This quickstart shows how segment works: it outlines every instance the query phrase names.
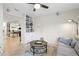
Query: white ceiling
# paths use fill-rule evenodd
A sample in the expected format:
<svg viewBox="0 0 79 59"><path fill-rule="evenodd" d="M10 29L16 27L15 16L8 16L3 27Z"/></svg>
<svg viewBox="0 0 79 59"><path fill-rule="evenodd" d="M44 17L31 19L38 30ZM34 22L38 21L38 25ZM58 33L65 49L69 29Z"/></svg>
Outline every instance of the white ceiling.
<svg viewBox="0 0 79 59"><path fill-rule="evenodd" d="M30 15L31 17L35 17L40 16L47 15L51 13L59 12L66 11L74 9L78 9L79 8L79 4L77 3L41 3L50 7L47 9L42 8L42 7L38 10L34 12L33 9L33 5L28 4L24 3L7 3L5 4L4 5L4 11L8 13L9 14L21 17L25 17L26 14ZM7 8L11 10L8 12L6 10ZM15 9L18 9L16 12Z"/></svg>

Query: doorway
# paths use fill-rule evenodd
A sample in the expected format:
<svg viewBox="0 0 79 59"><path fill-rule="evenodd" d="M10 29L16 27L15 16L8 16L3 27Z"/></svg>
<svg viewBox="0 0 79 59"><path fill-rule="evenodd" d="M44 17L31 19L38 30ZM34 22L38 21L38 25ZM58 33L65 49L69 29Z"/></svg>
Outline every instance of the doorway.
<svg viewBox="0 0 79 59"><path fill-rule="evenodd" d="M6 37L5 41L4 46L5 55L11 55L15 53L20 47L21 41L21 27L19 23L9 22L6 24L6 28L7 28L5 32L6 32Z"/></svg>
<svg viewBox="0 0 79 59"><path fill-rule="evenodd" d="M10 23L10 28L9 26L10 31L9 35L10 33L10 37L20 37L21 38L21 29L20 24L14 23ZM21 39L19 40L21 41Z"/></svg>

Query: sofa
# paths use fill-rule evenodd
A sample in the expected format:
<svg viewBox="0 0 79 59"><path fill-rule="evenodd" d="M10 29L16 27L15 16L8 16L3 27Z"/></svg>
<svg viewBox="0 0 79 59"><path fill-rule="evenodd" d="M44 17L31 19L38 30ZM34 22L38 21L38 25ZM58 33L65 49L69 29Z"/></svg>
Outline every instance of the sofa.
<svg viewBox="0 0 79 59"><path fill-rule="evenodd" d="M65 38L59 37L58 39L58 43L57 56L78 56L79 54L79 41L76 40L71 38Z"/></svg>

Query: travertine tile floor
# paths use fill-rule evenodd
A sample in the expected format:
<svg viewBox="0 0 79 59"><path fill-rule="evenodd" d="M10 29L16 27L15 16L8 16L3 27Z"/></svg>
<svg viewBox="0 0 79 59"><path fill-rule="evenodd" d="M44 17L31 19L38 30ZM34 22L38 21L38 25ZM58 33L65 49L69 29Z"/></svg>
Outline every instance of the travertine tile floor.
<svg viewBox="0 0 79 59"><path fill-rule="evenodd" d="M12 56L33 56L33 53L31 52L29 47L24 48L23 46L22 48L15 52ZM51 47L48 47L48 52L43 54L37 54L34 56L55 56L56 54L55 55L56 51Z"/></svg>
<svg viewBox="0 0 79 59"><path fill-rule="evenodd" d="M33 56L32 52L30 50L30 45L24 45L20 43L19 38L19 37L12 38L10 37L9 39L9 36L5 42L4 47L4 51L3 55L6 56ZM45 56L55 56L56 55L57 45L58 44L49 44L48 46L47 53L39 55L37 56L42 56L40 55Z"/></svg>

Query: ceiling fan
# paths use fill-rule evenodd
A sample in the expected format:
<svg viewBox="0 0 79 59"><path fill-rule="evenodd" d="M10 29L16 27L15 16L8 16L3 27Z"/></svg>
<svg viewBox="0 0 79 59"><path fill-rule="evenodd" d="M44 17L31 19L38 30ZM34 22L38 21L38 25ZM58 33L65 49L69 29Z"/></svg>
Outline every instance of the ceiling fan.
<svg viewBox="0 0 79 59"><path fill-rule="evenodd" d="M34 7L33 11L35 11L41 7L46 9L50 8L48 6L43 4L37 3L27 3L33 5L34 5Z"/></svg>

